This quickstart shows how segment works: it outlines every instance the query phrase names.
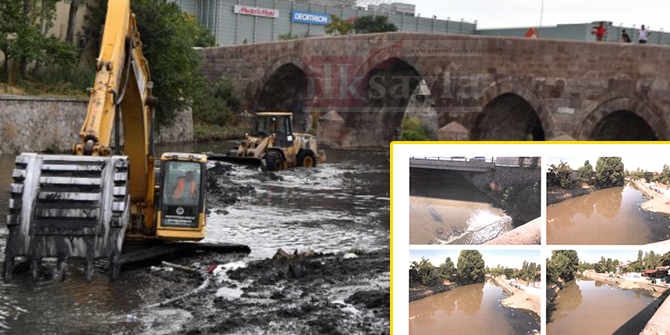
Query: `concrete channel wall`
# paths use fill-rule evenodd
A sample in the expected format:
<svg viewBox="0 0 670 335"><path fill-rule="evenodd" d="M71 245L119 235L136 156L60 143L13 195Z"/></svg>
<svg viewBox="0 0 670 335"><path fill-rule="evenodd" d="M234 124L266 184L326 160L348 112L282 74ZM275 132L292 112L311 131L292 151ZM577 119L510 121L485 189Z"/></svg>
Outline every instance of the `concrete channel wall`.
<svg viewBox="0 0 670 335"><path fill-rule="evenodd" d="M641 335L670 335L670 327L668 324L668 320L670 320L670 299L666 299L666 300L657 310L640 334Z"/></svg>
<svg viewBox="0 0 670 335"><path fill-rule="evenodd" d="M48 150L57 151L68 151L77 140L87 112L88 100L77 98L68 98L0 95L0 154L8 154L22 152L40 152ZM157 137L157 143L182 142L188 142L193 141L193 130L192 113L188 111L180 114L173 126L160 132Z"/></svg>

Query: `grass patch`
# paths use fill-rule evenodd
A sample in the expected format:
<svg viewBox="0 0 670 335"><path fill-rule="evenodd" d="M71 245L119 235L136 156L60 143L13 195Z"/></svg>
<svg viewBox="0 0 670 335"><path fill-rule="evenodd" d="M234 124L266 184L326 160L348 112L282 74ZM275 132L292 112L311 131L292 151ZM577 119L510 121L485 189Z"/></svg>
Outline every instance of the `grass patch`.
<svg viewBox="0 0 670 335"><path fill-rule="evenodd" d="M228 125L224 126L213 124L196 124L194 127L194 138L196 142L200 142L220 140L243 139L246 133L250 132L250 127L243 125Z"/></svg>

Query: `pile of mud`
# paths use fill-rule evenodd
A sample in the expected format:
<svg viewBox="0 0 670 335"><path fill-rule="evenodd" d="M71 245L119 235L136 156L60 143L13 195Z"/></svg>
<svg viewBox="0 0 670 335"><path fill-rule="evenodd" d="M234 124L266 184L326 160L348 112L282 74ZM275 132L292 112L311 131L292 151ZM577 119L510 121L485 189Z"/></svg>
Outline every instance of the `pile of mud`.
<svg viewBox="0 0 670 335"><path fill-rule="evenodd" d="M390 323L389 250L351 258L333 254L316 254L296 256L292 255L251 262L240 267L210 276L211 282L208 288L171 306L181 309L191 315L174 333L185 334L357 334L390 334ZM179 287L171 292L173 296L183 293L187 282L194 288L199 284L192 275L185 274L181 279L178 272L150 271L150 275L156 277L161 287ZM204 270L216 260L206 259L185 260L184 264L198 264ZM169 298L159 289L154 297L144 296L148 301ZM240 296L220 294L221 290L241 290Z"/></svg>
<svg viewBox="0 0 670 335"><path fill-rule="evenodd" d="M220 210L237 202L243 197L252 196L257 193L253 186L240 184L232 180L231 173L234 168L231 164L216 163L213 167L209 168L207 172L206 184L207 192L207 208L216 208Z"/></svg>

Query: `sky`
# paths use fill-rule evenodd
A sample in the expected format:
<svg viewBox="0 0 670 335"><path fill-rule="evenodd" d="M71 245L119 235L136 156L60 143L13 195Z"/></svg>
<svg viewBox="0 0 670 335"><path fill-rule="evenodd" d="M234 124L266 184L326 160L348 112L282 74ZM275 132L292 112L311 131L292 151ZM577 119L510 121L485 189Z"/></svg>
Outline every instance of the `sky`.
<svg viewBox="0 0 670 335"><path fill-rule="evenodd" d="M594 263L600 261L601 257L616 259L622 262L626 262L633 261L637 260L638 250L609 250L605 251L601 250L576 250L580 261L584 261L590 263ZM652 249L655 253L663 255L670 250L656 249ZM650 250L646 249L642 252L649 252Z"/></svg>
<svg viewBox="0 0 670 335"><path fill-rule="evenodd" d="M515 268L521 268L524 260L530 262L541 263L542 259L540 251L536 250L529 250L525 251L515 250L480 250L486 266L494 267L499 264L504 267ZM445 261L449 256L456 267L460 250L410 250L410 262L415 261L420 261L422 257L430 261L434 266L438 266Z"/></svg>
<svg viewBox="0 0 670 335"><path fill-rule="evenodd" d="M645 170L653 172L661 172L664 164L670 165L670 156L665 157L644 158L628 157L622 157L622 161L624 164L624 169L631 170L637 170L638 166L641 170ZM569 165L574 170L576 170L583 165L586 160L589 160L589 162L593 167L595 169L598 157L598 155L594 155L589 157L573 157L551 158L544 158L544 164L548 165L555 164L560 164L561 160Z"/></svg>
<svg viewBox="0 0 670 335"><path fill-rule="evenodd" d="M663 27L665 32L670 30L670 23L667 18L670 13L670 0L652 0L639 2L618 0L593 0L589 1L581 0L544 0L543 26L554 25L561 23L589 23L597 21L610 21L617 25L622 23L626 26L645 24L653 30L659 30ZM387 0L383 2L396 2L411 3L416 5L416 12L423 17L431 18L434 14L440 19L448 19L458 21L462 18L469 22L477 20L479 28L520 27L539 26L543 0ZM379 3L379 0L364 0L360 3Z"/></svg>

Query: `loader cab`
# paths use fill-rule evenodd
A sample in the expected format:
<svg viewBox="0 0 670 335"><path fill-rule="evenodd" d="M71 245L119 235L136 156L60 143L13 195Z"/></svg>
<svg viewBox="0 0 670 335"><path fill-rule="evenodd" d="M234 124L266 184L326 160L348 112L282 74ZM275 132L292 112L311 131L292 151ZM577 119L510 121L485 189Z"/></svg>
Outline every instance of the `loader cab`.
<svg viewBox="0 0 670 335"><path fill-rule="evenodd" d="M258 112L255 117L254 126L252 135L260 137L275 136L275 145L278 147L291 147L293 143L294 137L292 131L292 112Z"/></svg>
<svg viewBox="0 0 670 335"><path fill-rule="evenodd" d="M160 192L158 197L157 226L156 233L158 237L165 238L199 240L204 238L205 214L205 192L206 156L198 154L174 153L164 153L161 158L161 169L159 187Z"/></svg>

